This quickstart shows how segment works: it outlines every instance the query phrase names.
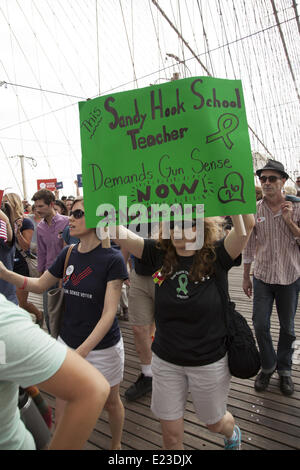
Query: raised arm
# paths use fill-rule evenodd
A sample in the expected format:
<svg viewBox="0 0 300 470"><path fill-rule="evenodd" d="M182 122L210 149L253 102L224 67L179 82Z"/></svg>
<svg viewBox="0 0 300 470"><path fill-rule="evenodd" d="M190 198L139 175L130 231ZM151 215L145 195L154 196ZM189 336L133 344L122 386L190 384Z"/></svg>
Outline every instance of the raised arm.
<svg viewBox="0 0 300 470"><path fill-rule="evenodd" d="M242 216L234 215L231 217L233 222L233 227L227 236L224 243L225 248L228 253L233 260L237 258L241 253L245 247L248 241L252 231L255 224L255 220L253 214L247 214ZM243 235L242 228L240 222L240 217L242 217L245 229L245 233Z"/></svg>
<svg viewBox="0 0 300 470"><path fill-rule="evenodd" d="M49 450L73 450L82 449L92 431L103 408L108 396L110 389L109 385L101 373L95 368L73 351L68 350L66 357L61 367L51 378L44 382L37 384L39 388L67 402L63 415L49 445Z"/></svg>
<svg viewBox="0 0 300 470"><path fill-rule="evenodd" d="M26 251L30 249L30 246L34 230L30 228L25 230L21 231L22 223L23 223L22 219L18 219L16 222L17 227L16 236L18 242L22 250Z"/></svg>
<svg viewBox="0 0 300 470"><path fill-rule="evenodd" d="M144 239L129 230L123 226L116 226L115 228L116 236L112 239L121 247L122 251L125 250L136 257L140 259L142 257L144 246Z"/></svg>
<svg viewBox="0 0 300 470"><path fill-rule="evenodd" d="M37 293L41 293L48 289L52 286L57 283L58 279L50 274L49 271L45 271L40 278L30 278L16 273L7 269L0 260L0 278L8 282L25 291Z"/></svg>
<svg viewBox="0 0 300 470"><path fill-rule="evenodd" d="M300 236L300 227L294 222L292 217L293 215L293 206L292 202L288 201L286 201L281 205L282 217L286 224L288 228L291 232L294 238L299 240ZM299 225L299 220L298 223Z"/></svg>

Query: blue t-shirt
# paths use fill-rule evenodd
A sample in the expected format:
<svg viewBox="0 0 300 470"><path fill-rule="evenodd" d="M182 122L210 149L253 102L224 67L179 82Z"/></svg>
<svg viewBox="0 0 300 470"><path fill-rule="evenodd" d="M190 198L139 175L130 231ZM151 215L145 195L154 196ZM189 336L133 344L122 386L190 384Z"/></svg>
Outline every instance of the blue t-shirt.
<svg viewBox="0 0 300 470"><path fill-rule="evenodd" d="M103 311L106 288L108 282L113 280L122 279L127 279L128 275L122 254L115 249L109 248L104 248L100 245L94 249L87 253L79 253L77 244L71 252L66 271L66 275L63 281L63 285L65 292L65 310L60 335L61 337L68 346L75 349L79 347L91 333L100 319ZM120 340L120 330L116 316L113 323L109 331L94 349L105 349L114 345ZM58 278L62 279L65 259L68 247L65 247L49 269L50 274Z"/></svg>
<svg viewBox="0 0 300 470"><path fill-rule="evenodd" d="M68 224L64 229L62 233L62 237L64 241L67 245L74 244L80 243L79 242L80 240L75 237L72 237L70 234L70 228Z"/></svg>

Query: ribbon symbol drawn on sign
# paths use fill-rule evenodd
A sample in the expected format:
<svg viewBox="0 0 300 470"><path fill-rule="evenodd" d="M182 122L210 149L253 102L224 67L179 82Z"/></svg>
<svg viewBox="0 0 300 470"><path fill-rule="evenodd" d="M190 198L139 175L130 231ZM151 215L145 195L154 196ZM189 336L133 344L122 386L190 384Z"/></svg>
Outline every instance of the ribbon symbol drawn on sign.
<svg viewBox="0 0 300 470"><path fill-rule="evenodd" d="M235 115L230 113L226 113L221 115L218 120L218 131L206 137L206 143L211 143L219 139L223 139L223 141L226 147L231 150L234 144L229 138L229 134L236 130L239 124L239 118Z"/></svg>

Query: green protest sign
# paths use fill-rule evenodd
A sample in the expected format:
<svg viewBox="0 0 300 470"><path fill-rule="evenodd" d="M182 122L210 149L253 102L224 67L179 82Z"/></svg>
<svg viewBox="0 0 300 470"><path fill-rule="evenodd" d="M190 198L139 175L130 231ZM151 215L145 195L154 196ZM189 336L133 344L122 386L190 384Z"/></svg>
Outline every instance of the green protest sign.
<svg viewBox="0 0 300 470"><path fill-rule="evenodd" d="M196 204L204 204L205 216L227 215L254 213L256 209L252 160L241 81L219 79L208 77L195 77L140 89L108 95L79 103L82 153L82 174L87 226L95 227L104 214L96 208L106 203L107 211L122 215L126 209L133 215L137 206L142 204L150 218L153 205L192 205L194 214ZM116 223L124 223L124 218Z"/></svg>

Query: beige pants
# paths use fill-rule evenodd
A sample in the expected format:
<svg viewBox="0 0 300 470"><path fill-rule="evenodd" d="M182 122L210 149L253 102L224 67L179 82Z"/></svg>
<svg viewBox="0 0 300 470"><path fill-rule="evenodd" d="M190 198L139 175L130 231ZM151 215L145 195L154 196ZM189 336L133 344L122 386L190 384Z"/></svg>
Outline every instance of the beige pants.
<svg viewBox="0 0 300 470"><path fill-rule="evenodd" d="M150 325L154 323L154 307L155 289L155 285L153 280L151 276L144 276L136 274L135 270L132 270L130 277L130 285L128 302L129 310L129 320L132 326L133 325L141 326L146 325Z"/></svg>

